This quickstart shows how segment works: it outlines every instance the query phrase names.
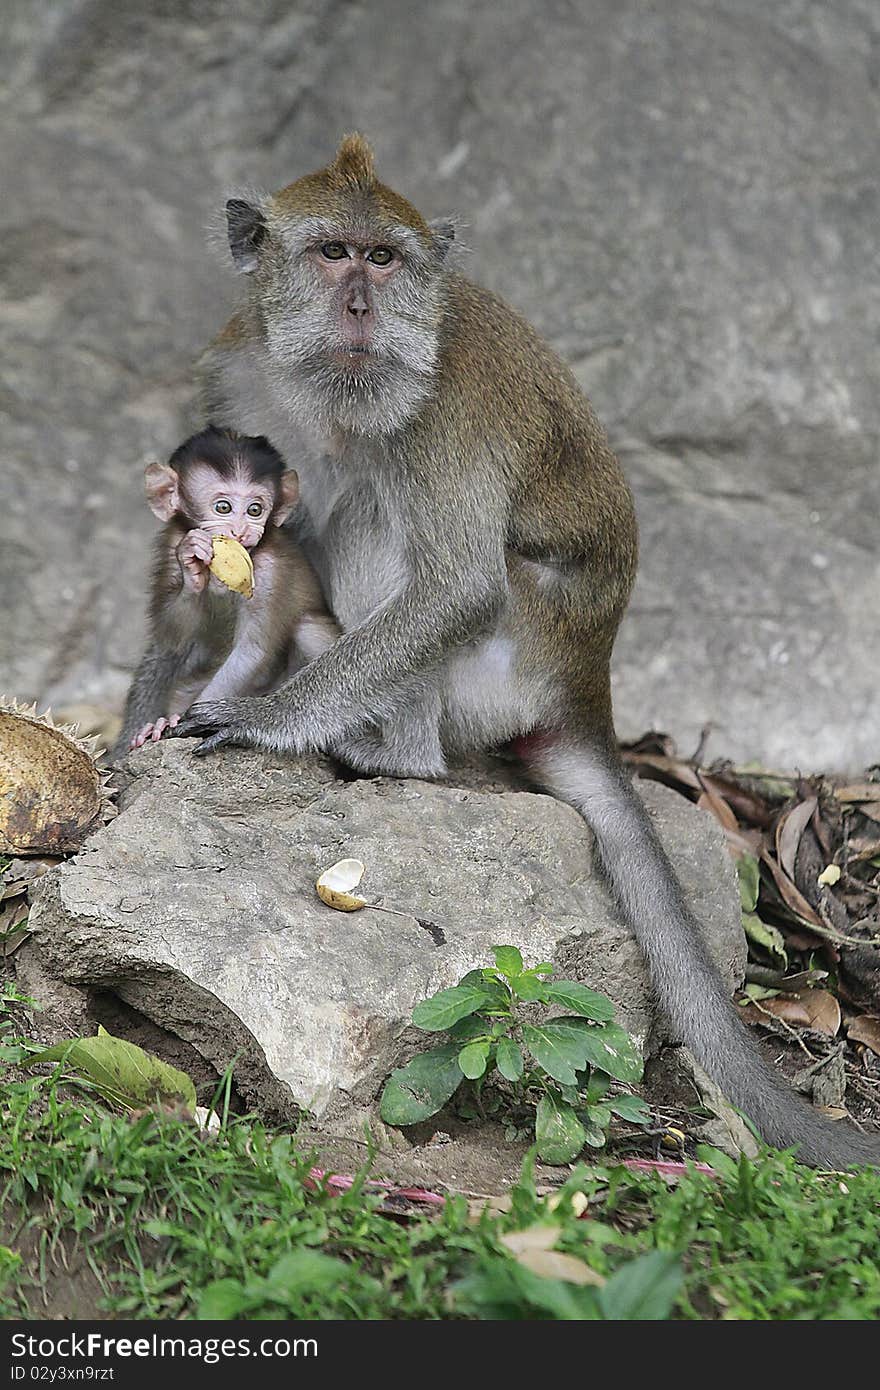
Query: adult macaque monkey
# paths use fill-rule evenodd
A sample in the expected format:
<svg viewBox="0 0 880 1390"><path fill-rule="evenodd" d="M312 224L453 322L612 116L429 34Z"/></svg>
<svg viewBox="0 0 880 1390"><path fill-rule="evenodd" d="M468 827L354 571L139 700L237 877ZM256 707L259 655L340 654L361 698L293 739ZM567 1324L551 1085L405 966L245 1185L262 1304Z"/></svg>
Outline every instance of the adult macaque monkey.
<svg viewBox="0 0 880 1390"><path fill-rule="evenodd" d="M800 1158L821 1166L880 1161L880 1145L815 1113L775 1077L737 1017L651 822L618 757L612 720L608 659L635 574L637 539L632 498L602 430L569 371L529 325L494 296L444 265L453 230L431 223L376 179L371 151L359 135L344 139L331 165L258 202L230 201L227 210L232 259L251 284L248 300L207 353L210 412L241 429L267 429L298 461L307 543L344 636L268 697L200 702L184 716L174 733L201 736L199 754L229 743L275 750L338 749L381 771L443 772L443 756L514 741L534 780L577 808L593 830L612 889L645 954L659 999L680 1036L770 1143L797 1146ZM416 693L422 713L421 742L407 766L397 769L385 754L385 735Z"/></svg>
<svg viewBox="0 0 880 1390"><path fill-rule="evenodd" d="M161 737L197 695L211 699L264 691L317 652L327 650L340 631L325 610L317 577L291 536L279 529L298 500L298 479L265 437L251 437L210 426L181 444L167 464L151 463L144 472L148 504L164 525L157 539L150 608L151 641L133 680L114 757ZM253 566L253 595L249 598L224 586L210 573L214 536L233 537L250 553Z"/></svg>

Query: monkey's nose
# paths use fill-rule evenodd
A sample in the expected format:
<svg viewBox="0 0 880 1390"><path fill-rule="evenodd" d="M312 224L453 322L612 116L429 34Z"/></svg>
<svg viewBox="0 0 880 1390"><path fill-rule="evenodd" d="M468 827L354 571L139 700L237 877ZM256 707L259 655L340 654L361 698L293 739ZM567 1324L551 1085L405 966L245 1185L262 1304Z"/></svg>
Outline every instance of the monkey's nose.
<svg viewBox="0 0 880 1390"><path fill-rule="evenodd" d="M368 302L361 290L356 290L350 297L347 305L348 311L359 319L369 313L370 307Z"/></svg>

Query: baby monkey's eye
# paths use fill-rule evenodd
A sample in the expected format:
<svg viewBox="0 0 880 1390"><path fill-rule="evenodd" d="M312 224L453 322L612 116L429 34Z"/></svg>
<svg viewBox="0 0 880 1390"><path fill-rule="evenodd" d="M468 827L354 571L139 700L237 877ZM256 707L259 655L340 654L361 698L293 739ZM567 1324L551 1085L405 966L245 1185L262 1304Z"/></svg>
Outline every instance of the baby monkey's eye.
<svg viewBox="0 0 880 1390"><path fill-rule="evenodd" d="M322 255L329 260L337 260L347 257L347 252L346 247L341 242L329 242L324 244L321 248Z"/></svg>
<svg viewBox="0 0 880 1390"><path fill-rule="evenodd" d="M227 515L231 513L232 509L231 503L227 500L220 500L216 501L213 508L216 514Z"/></svg>
<svg viewBox="0 0 880 1390"><path fill-rule="evenodd" d="M259 518L263 513L263 505L257 501L248 505L247 510L247 515L253 518Z"/></svg>
<svg viewBox="0 0 880 1390"><path fill-rule="evenodd" d="M384 246L377 246L369 253L368 258L374 263L381 266L388 265L394 258L394 253L391 248Z"/></svg>

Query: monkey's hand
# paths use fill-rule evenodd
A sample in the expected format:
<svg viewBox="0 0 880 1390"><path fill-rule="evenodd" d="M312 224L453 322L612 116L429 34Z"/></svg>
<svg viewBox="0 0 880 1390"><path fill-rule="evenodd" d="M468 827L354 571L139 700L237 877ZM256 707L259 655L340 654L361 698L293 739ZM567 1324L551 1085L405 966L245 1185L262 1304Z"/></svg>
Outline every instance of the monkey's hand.
<svg viewBox="0 0 880 1390"><path fill-rule="evenodd" d="M187 533L177 547L177 556L183 575L184 587L194 593L201 593L207 585L209 575L208 567L213 557L213 541L209 533L199 528L194 528Z"/></svg>
<svg viewBox="0 0 880 1390"><path fill-rule="evenodd" d="M198 702L190 706L170 733L173 737L200 737L201 741L193 751L196 756L202 756L224 746L260 748L269 751L273 749L273 741L265 730L272 727L272 721L266 719L271 696L262 696Z"/></svg>

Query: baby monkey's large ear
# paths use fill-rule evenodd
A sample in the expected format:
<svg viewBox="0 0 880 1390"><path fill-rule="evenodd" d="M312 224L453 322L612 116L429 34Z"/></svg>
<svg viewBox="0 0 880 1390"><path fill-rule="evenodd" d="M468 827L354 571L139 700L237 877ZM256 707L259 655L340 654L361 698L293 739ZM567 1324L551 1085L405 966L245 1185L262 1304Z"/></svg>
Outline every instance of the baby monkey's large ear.
<svg viewBox="0 0 880 1390"><path fill-rule="evenodd" d="M300 491L299 487L298 476L294 470L285 470L279 479L277 500L272 515L272 523L280 526L287 519L298 500Z"/></svg>
<svg viewBox="0 0 880 1390"><path fill-rule="evenodd" d="M146 468L144 473L145 489L149 506L158 519L165 522L171 519L180 508L179 478L176 472L167 464L152 462Z"/></svg>

